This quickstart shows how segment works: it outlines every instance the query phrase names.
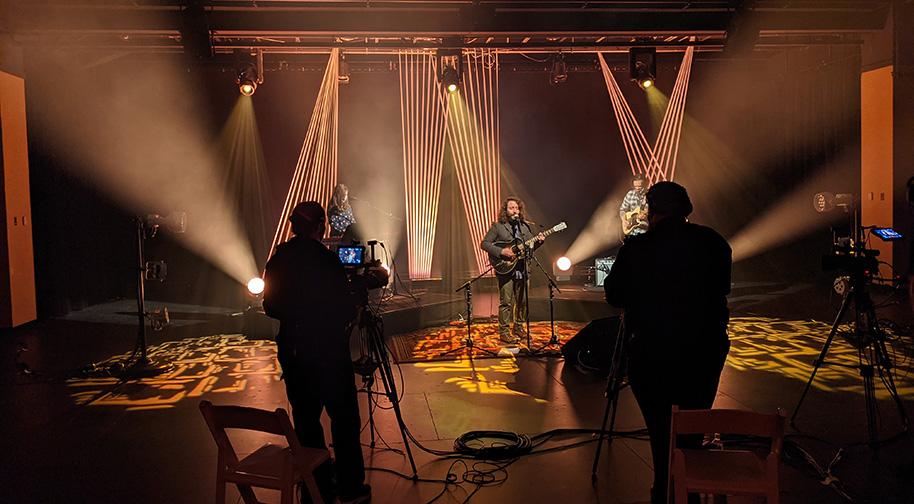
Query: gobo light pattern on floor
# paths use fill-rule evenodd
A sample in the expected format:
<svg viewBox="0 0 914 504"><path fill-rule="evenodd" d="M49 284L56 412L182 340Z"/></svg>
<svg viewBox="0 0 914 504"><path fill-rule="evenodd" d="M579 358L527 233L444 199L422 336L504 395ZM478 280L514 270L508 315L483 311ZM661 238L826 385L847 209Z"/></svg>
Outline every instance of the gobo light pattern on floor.
<svg viewBox="0 0 914 504"><path fill-rule="evenodd" d="M184 339L150 347L148 353L151 359L172 364L172 370L159 376L122 384L116 377L70 379L68 383L74 403L98 406L118 406L133 410L171 408L184 399L200 397L204 394L238 394L262 388L280 387L281 370L276 359L276 347L274 341L248 340L239 334ZM776 373L804 382L809 378L814 360L821 351L830 328L829 324L813 321L784 320L764 317L733 317L730 322L731 348L727 363L731 368ZM509 380L496 377L518 372L515 355L503 354L494 359L475 359L471 362L465 355L441 357L442 352L464 345L467 327L460 325L448 325L390 337L390 346L395 358L402 362L409 360L420 361L413 365L425 371L450 375L443 380L471 393L490 393L512 395L529 395L510 388ZM863 394L863 382L856 368L826 364L820 368L813 385L820 390ZM905 357L912 351L903 340L891 340L888 345L895 364L895 380L901 399L914 399L914 390L908 372L910 364ZM837 336L826 355L826 362L851 366L859 364L858 350ZM504 346L497 338L497 323L473 324L474 343L480 347L503 352ZM551 335L550 323L546 322L531 323L531 346L537 348L547 342ZM556 322L556 332L563 344L587 324L579 322ZM99 367L126 360L126 353L99 363ZM887 397L885 391L877 386L877 394L881 399Z"/></svg>

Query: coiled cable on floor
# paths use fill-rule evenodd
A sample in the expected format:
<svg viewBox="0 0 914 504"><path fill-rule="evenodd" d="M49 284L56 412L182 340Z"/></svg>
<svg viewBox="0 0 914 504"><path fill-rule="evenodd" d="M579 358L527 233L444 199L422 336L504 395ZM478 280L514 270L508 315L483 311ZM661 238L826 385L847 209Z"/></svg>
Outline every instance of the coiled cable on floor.
<svg viewBox="0 0 914 504"><path fill-rule="evenodd" d="M491 460L502 460L515 458L530 452L533 446L530 438L526 435L503 431L469 431L455 439L454 448L457 453L480 459Z"/></svg>

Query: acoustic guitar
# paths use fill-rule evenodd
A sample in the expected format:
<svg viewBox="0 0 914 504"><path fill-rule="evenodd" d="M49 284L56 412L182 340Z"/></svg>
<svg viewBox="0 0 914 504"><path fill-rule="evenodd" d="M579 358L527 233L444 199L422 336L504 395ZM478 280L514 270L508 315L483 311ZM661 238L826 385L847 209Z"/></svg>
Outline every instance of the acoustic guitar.
<svg viewBox="0 0 914 504"><path fill-rule="evenodd" d="M499 255L489 254L490 262L497 274L508 274L513 270L518 260L524 257L525 250L531 250L538 238L534 237L522 244L516 243L516 240L508 241L497 241L493 243L502 249L510 246L515 253L515 257L510 259L502 257ZM565 222L561 222L550 229L541 232L545 236L549 236L550 234L564 230L567 226Z"/></svg>

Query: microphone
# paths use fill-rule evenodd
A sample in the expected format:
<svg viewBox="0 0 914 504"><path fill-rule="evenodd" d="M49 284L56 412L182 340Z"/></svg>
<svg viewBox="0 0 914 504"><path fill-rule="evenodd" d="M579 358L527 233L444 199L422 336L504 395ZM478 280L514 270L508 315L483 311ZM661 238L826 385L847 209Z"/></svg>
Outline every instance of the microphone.
<svg viewBox="0 0 914 504"><path fill-rule="evenodd" d="M350 195L349 198L349 199L357 201L360 201L359 198Z"/></svg>

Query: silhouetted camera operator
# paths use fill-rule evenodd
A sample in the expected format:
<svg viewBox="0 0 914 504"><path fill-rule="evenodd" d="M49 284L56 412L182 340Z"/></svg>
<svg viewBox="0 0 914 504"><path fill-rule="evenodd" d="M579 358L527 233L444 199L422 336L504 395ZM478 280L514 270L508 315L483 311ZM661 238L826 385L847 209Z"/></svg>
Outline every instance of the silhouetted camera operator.
<svg viewBox="0 0 914 504"><path fill-rule="evenodd" d="M263 305L266 314L280 320L280 330L277 336L278 357L282 370L297 435L303 446L326 449L324 434L320 419L325 407L331 422L331 431L336 462L336 475L340 501L346 503L357 503L370 501L371 489L364 482L365 473L360 438L361 424L347 329L358 313L356 297L350 292L350 283L340 259L319 241L326 231L326 215L320 203L310 201L297 204L289 218L295 236L278 247L266 266ZM314 473L326 502L333 502L332 470L329 460Z"/></svg>
<svg viewBox="0 0 914 504"><path fill-rule="evenodd" d="M688 222L687 217L693 209L686 188L671 182L657 182L646 193L650 229L646 233L630 237L621 248L604 284L607 301L613 306L623 308L626 333L630 335L628 375L631 388L640 408L649 433L655 476L651 502L656 504L666 502L671 410L673 404L683 409L709 409L713 404L719 380L729 349L727 296L730 290L732 253L727 241L712 229ZM697 444L693 438L679 444Z"/></svg>

